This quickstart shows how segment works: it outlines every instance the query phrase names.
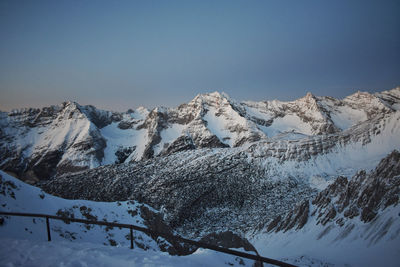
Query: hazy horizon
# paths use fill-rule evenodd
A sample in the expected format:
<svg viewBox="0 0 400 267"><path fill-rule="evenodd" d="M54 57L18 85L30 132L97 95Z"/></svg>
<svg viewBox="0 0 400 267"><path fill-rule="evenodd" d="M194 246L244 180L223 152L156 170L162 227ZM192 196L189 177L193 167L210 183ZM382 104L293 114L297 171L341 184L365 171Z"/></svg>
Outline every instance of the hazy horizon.
<svg viewBox="0 0 400 267"><path fill-rule="evenodd" d="M77 102L83 105L90 104L103 109L121 111L140 106L151 108L159 106L174 107L189 101L198 94L216 91L225 92L234 99L259 101L277 99L284 101L298 99L310 91L315 95L342 98L359 90L371 92L389 90L400 85L400 2L395 0L377 1L370 0L308 1L175 1L50 1L46 0L30 1L13 1L5 0L0 3L0 110L7 111L16 108L56 105L68 100Z"/></svg>

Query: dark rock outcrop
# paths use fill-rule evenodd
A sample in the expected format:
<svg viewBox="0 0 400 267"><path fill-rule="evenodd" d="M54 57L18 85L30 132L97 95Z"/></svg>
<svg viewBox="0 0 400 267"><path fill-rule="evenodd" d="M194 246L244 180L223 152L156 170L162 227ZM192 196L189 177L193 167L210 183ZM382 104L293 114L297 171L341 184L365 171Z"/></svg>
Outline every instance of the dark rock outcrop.
<svg viewBox="0 0 400 267"><path fill-rule="evenodd" d="M231 231L223 231L225 232L211 233L201 238L200 241L201 242L226 248L242 248L246 251L251 252L255 252L257 256L258 255L259 255L258 251L256 249L247 239L236 234ZM258 267L264 266L262 262L255 262L253 266Z"/></svg>

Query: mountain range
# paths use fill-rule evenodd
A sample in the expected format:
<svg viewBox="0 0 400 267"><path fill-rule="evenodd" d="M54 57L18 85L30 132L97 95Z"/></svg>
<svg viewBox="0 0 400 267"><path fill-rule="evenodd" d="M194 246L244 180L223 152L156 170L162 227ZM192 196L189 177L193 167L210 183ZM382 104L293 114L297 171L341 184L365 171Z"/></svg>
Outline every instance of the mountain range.
<svg viewBox="0 0 400 267"><path fill-rule="evenodd" d="M82 106L74 102L65 102L61 105L36 109L30 108L0 113L0 168L13 174L23 180L36 181L50 178L56 175L118 163L133 162L172 154L182 151L197 150L205 148L234 148L254 145L260 147L271 146L270 153L273 157L306 158L329 149L337 141L344 143L353 136L353 132L367 124L372 125L374 121L381 121L394 116L400 107L400 87L389 91L373 94L358 92L341 100L330 97L316 97L309 93L305 97L290 102L274 101L250 102L237 102L225 94L216 92L196 96L192 101L174 108L157 108L150 110L141 107L124 113L100 110L92 106ZM297 142L295 146L291 145L292 141ZM292 150L283 153L285 149Z"/></svg>

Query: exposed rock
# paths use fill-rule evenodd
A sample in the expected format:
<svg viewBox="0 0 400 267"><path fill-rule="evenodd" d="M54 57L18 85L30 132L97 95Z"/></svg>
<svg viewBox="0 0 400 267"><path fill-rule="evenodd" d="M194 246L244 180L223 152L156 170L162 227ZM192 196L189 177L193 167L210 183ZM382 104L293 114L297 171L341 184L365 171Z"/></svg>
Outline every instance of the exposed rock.
<svg viewBox="0 0 400 267"><path fill-rule="evenodd" d="M28 166L28 169L32 171L35 176L35 177L39 177L42 179L47 179L54 175L57 168L57 166L60 161L62 157L63 153L62 151L49 151L46 154L42 155L37 155L33 157Z"/></svg>
<svg viewBox="0 0 400 267"><path fill-rule="evenodd" d="M118 149L115 153L115 154L117 157L117 161L115 163L117 164L125 162L126 159L131 155L134 150L135 152L136 146L132 147L122 147Z"/></svg>
<svg viewBox="0 0 400 267"><path fill-rule="evenodd" d="M200 241L201 242L226 248L242 248L246 251L251 251L256 253L256 255L259 255L258 251L255 248L247 239L236 234L230 231L223 231L225 232L211 233L201 238ZM263 266L263 262L255 262L253 266L257 267L262 266Z"/></svg>
<svg viewBox="0 0 400 267"><path fill-rule="evenodd" d="M275 229L277 233L279 231L283 231L285 232L293 228L297 225L296 229L301 229L307 222L309 215L309 203L306 199L306 201L304 201L293 210L286 215L282 220L282 216L278 216L268 225L267 230L269 232Z"/></svg>
<svg viewBox="0 0 400 267"><path fill-rule="evenodd" d="M140 214L144 221L144 223L148 229L169 235L173 235L173 230L164 222L161 213L151 211L148 207L142 205L140 208ZM162 251L167 252L171 255L179 255L179 256L192 254L196 248L185 243L178 242L174 239L167 238L165 239L167 242L160 241L156 235L149 235L156 241L157 241L159 246Z"/></svg>
<svg viewBox="0 0 400 267"><path fill-rule="evenodd" d="M123 130L129 129L133 127L137 122L133 121L128 121L130 122L125 121L121 121L120 123L119 121L118 128L119 128Z"/></svg>
<svg viewBox="0 0 400 267"><path fill-rule="evenodd" d="M186 136L182 136L177 139L171 144L168 147L163 153L165 155L166 155L182 151L192 150L196 148L194 144L192 139L188 136L184 135Z"/></svg>

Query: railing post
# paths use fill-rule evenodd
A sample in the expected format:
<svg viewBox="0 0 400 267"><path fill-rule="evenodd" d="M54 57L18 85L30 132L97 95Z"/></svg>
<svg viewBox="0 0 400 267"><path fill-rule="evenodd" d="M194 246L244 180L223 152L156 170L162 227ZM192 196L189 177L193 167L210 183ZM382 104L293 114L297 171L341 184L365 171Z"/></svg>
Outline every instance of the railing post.
<svg viewBox="0 0 400 267"><path fill-rule="evenodd" d="M46 217L46 221L47 233L48 241L51 241L50 227L49 224L49 217Z"/></svg>
<svg viewBox="0 0 400 267"><path fill-rule="evenodd" d="M130 235L131 247L129 248L133 249L134 248L133 245L133 230L131 225L130 230Z"/></svg>

